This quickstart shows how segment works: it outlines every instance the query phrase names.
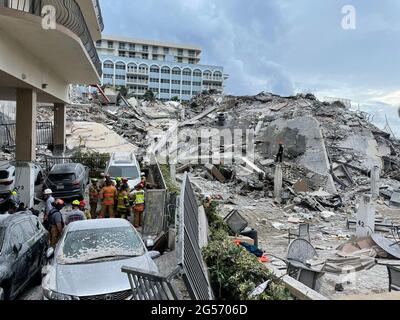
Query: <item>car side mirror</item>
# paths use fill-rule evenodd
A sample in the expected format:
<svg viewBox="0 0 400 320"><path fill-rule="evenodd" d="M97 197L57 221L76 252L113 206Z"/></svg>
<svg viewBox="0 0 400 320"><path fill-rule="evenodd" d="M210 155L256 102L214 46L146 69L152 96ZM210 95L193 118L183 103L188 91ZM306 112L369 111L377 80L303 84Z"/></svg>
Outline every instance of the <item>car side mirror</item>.
<svg viewBox="0 0 400 320"><path fill-rule="evenodd" d="M46 256L47 259L51 259L54 255L54 248L51 247L47 249Z"/></svg>
<svg viewBox="0 0 400 320"><path fill-rule="evenodd" d="M153 258L153 260L161 256L160 252L156 251L150 251L149 254L152 260Z"/></svg>
<svg viewBox="0 0 400 320"><path fill-rule="evenodd" d="M17 256L18 254L21 250L22 246L22 244L17 244L13 246L13 251Z"/></svg>

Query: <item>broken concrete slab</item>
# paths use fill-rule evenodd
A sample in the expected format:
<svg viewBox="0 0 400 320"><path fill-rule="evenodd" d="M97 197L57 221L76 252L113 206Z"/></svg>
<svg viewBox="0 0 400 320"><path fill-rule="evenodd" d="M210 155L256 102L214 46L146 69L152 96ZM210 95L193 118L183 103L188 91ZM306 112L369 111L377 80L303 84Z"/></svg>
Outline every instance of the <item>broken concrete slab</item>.
<svg viewBox="0 0 400 320"><path fill-rule="evenodd" d="M224 183L226 182L226 179L217 168L217 167L211 164L206 164L205 167L211 175L219 181L219 182Z"/></svg>
<svg viewBox="0 0 400 320"><path fill-rule="evenodd" d="M391 207L400 208L400 191L394 191L391 196L390 201L390 205Z"/></svg>

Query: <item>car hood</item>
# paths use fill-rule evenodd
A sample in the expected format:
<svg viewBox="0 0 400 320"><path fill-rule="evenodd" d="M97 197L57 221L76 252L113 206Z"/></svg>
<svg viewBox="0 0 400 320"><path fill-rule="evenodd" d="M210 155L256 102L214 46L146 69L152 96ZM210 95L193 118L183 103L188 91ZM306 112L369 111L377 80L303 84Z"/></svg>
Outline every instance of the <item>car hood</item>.
<svg viewBox="0 0 400 320"><path fill-rule="evenodd" d="M128 259L100 262L85 264L65 265L55 264L49 267L48 273L43 281L43 287L59 293L80 297L84 297L97 295L101 295L129 290L130 286L127 274L122 272L121 269L124 266L139 268L148 271L159 272L153 260L146 253L145 255Z"/></svg>
<svg viewBox="0 0 400 320"><path fill-rule="evenodd" d="M128 184L131 190L133 190L136 186L137 185L141 182L141 179L139 178L135 178L137 179L128 180Z"/></svg>

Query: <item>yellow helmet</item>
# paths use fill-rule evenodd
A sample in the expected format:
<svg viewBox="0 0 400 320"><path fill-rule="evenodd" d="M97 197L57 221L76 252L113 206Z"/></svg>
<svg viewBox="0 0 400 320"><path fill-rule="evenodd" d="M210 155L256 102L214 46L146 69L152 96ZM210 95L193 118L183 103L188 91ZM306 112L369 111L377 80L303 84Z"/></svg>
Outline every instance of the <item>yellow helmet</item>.
<svg viewBox="0 0 400 320"><path fill-rule="evenodd" d="M121 182L122 180L122 178L121 177L117 177L116 180L116 182Z"/></svg>
<svg viewBox="0 0 400 320"><path fill-rule="evenodd" d="M74 200L72 203L72 205L77 206L81 205L80 204L80 201L78 200Z"/></svg>

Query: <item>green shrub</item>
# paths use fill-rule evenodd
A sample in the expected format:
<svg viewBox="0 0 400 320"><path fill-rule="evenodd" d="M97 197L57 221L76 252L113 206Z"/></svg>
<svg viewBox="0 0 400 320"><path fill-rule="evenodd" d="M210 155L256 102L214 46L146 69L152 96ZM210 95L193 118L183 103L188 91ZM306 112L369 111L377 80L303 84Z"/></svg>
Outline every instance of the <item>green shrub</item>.
<svg viewBox="0 0 400 320"><path fill-rule="evenodd" d="M242 247L235 244L229 237L231 232L229 228L217 212L217 206L216 202L211 202L210 206L206 208L206 212L209 222L211 233L211 240L208 245L203 250L203 257L209 269L212 286L218 300L247 300L251 299L266 300L285 300L290 299L290 295L286 288L277 280L273 278L272 274L263 264L259 262L257 257L251 254ZM271 281L264 293L254 298L249 297L250 293L258 286L270 279Z"/></svg>
<svg viewBox="0 0 400 320"><path fill-rule="evenodd" d="M180 194L180 186L173 182L170 173L169 167L170 166L162 164L164 165L160 165L160 169L166 184L167 188L170 193Z"/></svg>

